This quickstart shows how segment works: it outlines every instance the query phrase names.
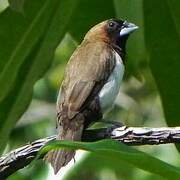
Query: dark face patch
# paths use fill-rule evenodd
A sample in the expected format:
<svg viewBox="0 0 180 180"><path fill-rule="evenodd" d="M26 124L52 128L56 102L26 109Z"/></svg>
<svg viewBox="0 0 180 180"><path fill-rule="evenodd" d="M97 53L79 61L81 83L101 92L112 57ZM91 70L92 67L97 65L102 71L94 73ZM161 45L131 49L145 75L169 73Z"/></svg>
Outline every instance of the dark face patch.
<svg viewBox="0 0 180 180"><path fill-rule="evenodd" d="M111 19L107 21L107 26L106 26L108 34L111 36L117 36L120 32L124 22L123 20L121 20Z"/></svg>
<svg viewBox="0 0 180 180"><path fill-rule="evenodd" d="M129 35L121 37L120 35L120 31L123 29L124 25L124 22L126 21L114 19L111 19L107 21L106 28L108 34L113 41L114 43L112 45L113 47L119 54L122 58L123 59L124 59L125 51L126 39L127 41L128 36Z"/></svg>

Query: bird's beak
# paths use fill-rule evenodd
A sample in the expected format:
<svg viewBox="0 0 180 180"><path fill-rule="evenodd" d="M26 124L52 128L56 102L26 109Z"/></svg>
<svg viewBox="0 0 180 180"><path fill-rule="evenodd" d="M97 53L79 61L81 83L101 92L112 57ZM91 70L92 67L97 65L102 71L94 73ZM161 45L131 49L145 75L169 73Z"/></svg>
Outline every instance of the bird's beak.
<svg viewBox="0 0 180 180"><path fill-rule="evenodd" d="M131 33L137 29L138 29L138 25L137 27L135 24L127 22L126 20L123 24L122 28L120 32L120 37L127 35Z"/></svg>

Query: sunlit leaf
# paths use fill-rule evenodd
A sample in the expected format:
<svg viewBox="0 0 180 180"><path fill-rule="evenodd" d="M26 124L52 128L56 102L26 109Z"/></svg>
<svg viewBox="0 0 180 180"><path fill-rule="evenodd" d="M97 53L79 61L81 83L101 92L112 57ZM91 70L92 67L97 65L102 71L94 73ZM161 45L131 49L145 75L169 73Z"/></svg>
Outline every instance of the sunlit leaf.
<svg viewBox="0 0 180 180"><path fill-rule="evenodd" d="M24 14L19 13L9 8L4 11L0 16L0 22L1 26L0 31L0 60L0 82L1 86L0 97L0 149L2 150L6 142L9 133L18 119L27 107L31 99L34 84L45 72L51 64L53 55L56 48L66 32L68 24L78 1L72 1L68 0L64 1L54 0L39 1L33 0L31 1L26 1L24 8Z"/></svg>
<svg viewBox="0 0 180 180"><path fill-rule="evenodd" d="M41 150L39 155L48 151L51 149L64 148L81 149L92 152L101 157L105 158L118 166L118 162L124 162L139 168L158 175L171 179L179 179L180 177L180 169L162 161L147 154L125 145L116 141L110 140L103 140L98 142L90 143L77 142L67 141L53 141L49 143Z"/></svg>

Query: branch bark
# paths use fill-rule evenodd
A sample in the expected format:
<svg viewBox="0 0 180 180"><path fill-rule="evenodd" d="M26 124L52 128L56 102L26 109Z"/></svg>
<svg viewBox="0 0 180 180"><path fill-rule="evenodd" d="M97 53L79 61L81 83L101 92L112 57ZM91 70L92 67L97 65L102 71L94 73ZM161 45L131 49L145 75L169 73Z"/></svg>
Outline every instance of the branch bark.
<svg viewBox="0 0 180 180"><path fill-rule="evenodd" d="M168 128L153 128L141 127L111 126L113 127L103 128L99 129L87 130L84 132L82 140L87 142L91 142L103 139L107 139L108 138L113 139L126 144L129 145L156 145L170 143L180 143L180 127ZM6 178L18 170L28 165L36 156L39 150L48 142L55 139L56 137L57 136L52 136L46 138L40 139L14 150L5 155L1 157L0 158L0 179L4 179Z"/></svg>

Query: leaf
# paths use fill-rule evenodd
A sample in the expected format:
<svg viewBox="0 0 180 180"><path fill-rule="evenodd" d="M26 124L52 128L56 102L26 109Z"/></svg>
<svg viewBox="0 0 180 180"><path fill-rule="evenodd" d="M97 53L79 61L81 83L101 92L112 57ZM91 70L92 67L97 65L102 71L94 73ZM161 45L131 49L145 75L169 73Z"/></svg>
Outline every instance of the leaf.
<svg viewBox="0 0 180 180"><path fill-rule="evenodd" d="M120 179L117 177L126 177L126 179L133 179L136 168L132 168L132 165L130 165L124 162L118 162L118 164L113 162L114 161L108 161L110 160L101 156L95 155L95 153L89 153L84 156L83 154L83 158L77 163L73 165L73 168L70 168L67 174L65 175L64 180L73 180L86 179L88 173L88 175L89 179L96 179L96 177L100 176L102 172L106 171L111 172L114 174L116 178L114 179ZM137 179L138 179L137 175L136 178ZM110 177L107 178L110 179Z"/></svg>
<svg viewBox="0 0 180 180"><path fill-rule="evenodd" d="M114 8L113 1L95 0L90 0L92 1L86 0L80 0L80 2L76 10L75 16L73 16L72 21L71 21L73 25L69 27L69 31L74 38L79 42L83 39L84 36L91 27L102 21L115 17L115 12Z"/></svg>
<svg viewBox="0 0 180 180"><path fill-rule="evenodd" d="M72 2L71 0L52 0L40 1L32 0L30 1L26 1L24 5L24 15L18 13L9 8L4 11L0 16L0 25L1 23L0 36L1 40L0 45L0 49L4 49L0 53L0 82L1 86L0 97L0 151L2 151L5 145L10 132L18 119L26 109L30 102L34 83L43 75L50 65L52 60L53 55L56 48L66 32L69 21L78 2L78 0Z"/></svg>
<svg viewBox="0 0 180 180"><path fill-rule="evenodd" d="M18 12L23 13L24 11L24 7L23 9L25 1L26 0L9 0L9 4L12 9L17 11Z"/></svg>
<svg viewBox="0 0 180 180"><path fill-rule="evenodd" d="M131 35L127 43L127 52L128 52L126 56L127 62L128 72L129 72L137 77L140 77L140 74L141 66L146 64L147 66L147 57L144 39L144 31L143 12L143 7L142 0L132 0L126 1L128 0L124 0L118 1L120 0L114 0L115 7L116 13L118 18L123 19L136 24L138 27L139 25L139 29Z"/></svg>
<svg viewBox="0 0 180 180"><path fill-rule="evenodd" d="M179 179L180 177L180 169L162 161L149 155L145 153L132 148L125 145L116 141L110 140L104 140L96 142L90 143L77 142L67 141L59 141L55 140L57 141L52 141L43 147L39 153L39 156L43 154L52 149L64 148L79 149L80 149L92 152L99 156L104 158L110 161L110 163L114 163L116 164L124 162L139 168L147 171L161 176L165 178L172 179Z"/></svg>
<svg viewBox="0 0 180 180"><path fill-rule="evenodd" d="M153 0L149 1L144 1L144 16L145 34L145 38L149 59L150 67L158 88L162 101L166 121L169 126L180 126L180 116L179 112L180 102L180 94L179 96L180 89L180 85L179 81L180 77L180 73L179 69L180 65L180 51L179 53L180 47L180 16L178 7L180 6L180 1L176 1L162 0L158 1Z"/></svg>

